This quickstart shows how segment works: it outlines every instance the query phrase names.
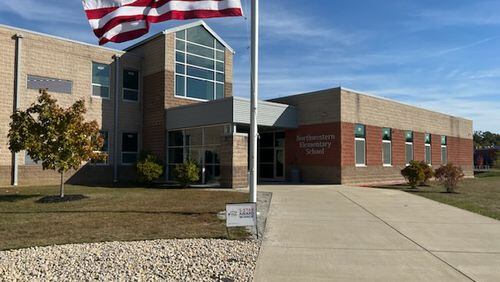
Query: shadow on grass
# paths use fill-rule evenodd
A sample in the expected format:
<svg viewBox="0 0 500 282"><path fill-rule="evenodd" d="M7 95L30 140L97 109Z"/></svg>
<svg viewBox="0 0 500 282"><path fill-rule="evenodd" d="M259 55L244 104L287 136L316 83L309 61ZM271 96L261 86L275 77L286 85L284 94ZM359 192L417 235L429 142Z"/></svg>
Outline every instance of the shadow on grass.
<svg viewBox="0 0 500 282"><path fill-rule="evenodd" d="M123 210L121 211L103 210L83 211L79 210L63 210L59 211L33 211L35 212L12 211L0 212L0 214L52 214L54 213L69 214L73 213L78 214L84 214L89 213L87 214L103 213L126 214L130 213L135 214L170 214L186 216L190 216L213 215L217 215L217 212L190 212L168 211L143 211L129 210L131 211Z"/></svg>
<svg viewBox="0 0 500 282"><path fill-rule="evenodd" d="M33 194L35 195L0 195L0 202L16 202L32 198L39 197L41 196L39 195Z"/></svg>

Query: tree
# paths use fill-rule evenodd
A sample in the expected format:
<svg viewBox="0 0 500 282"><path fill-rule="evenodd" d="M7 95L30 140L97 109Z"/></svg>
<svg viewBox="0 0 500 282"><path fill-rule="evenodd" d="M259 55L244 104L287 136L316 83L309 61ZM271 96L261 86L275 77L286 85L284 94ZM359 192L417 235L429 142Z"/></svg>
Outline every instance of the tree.
<svg viewBox="0 0 500 282"><path fill-rule="evenodd" d="M107 157L97 152L103 145L103 139L100 135L97 121L85 122L84 117L86 110L84 101L80 100L74 103L71 107L64 109L57 104L57 100L53 99L45 90L40 90L40 95L35 103L24 111L16 111L11 117L10 129L8 134L9 142L9 149L14 152L25 150L35 162L41 162L44 170L54 170L61 174L60 197L64 197L64 173L71 169L79 169L83 163L92 159L102 159Z"/></svg>
<svg viewBox="0 0 500 282"><path fill-rule="evenodd" d="M476 131L473 136L474 144L475 148L489 148L495 146L500 146L500 134L493 133L489 131L484 132L482 131Z"/></svg>

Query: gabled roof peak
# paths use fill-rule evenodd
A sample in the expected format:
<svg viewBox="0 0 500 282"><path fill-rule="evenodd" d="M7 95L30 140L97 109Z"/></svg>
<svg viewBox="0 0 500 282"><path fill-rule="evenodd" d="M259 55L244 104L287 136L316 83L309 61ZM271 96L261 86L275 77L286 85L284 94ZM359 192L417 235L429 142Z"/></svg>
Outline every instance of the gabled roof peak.
<svg viewBox="0 0 500 282"><path fill-rule="evenodd" d="M124 51L128 51L133 49L150 41L162 35L163 35L174 33L183 30L198 26L202 26L215 38L226 48L234 54L235 52L230 45L223 40L205 21L201 20L198 20L193 22L186 24L170 28L165 30L150 37L131 46L124 49Z"/></svg>

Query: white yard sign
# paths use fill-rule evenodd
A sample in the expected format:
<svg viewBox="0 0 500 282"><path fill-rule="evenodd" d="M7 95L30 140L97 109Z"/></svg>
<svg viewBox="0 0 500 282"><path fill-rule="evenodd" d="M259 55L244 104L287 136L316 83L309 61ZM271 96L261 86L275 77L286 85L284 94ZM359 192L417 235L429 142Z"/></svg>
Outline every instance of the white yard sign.
<svg viewBox="0 0 500 282"><path fill-rule="evenodd" d="M243 203L239 204L226 204L226 227L236 227L253 226L257 226L257 211L255 203Z"/></svg>

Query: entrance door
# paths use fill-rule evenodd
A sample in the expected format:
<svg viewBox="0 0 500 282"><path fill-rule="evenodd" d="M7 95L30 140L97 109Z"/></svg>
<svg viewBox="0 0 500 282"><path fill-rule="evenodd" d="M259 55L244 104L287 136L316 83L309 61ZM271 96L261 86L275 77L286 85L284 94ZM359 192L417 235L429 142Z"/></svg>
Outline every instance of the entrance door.
<svg viewBox="0 0 500 282"><path fill-rule="evenodd" d="M266 181L284 181L285 175L285 152L284 145L285 141L284 136L284 132L270 132L260 134L259 145L259 179Z"/></svg>

